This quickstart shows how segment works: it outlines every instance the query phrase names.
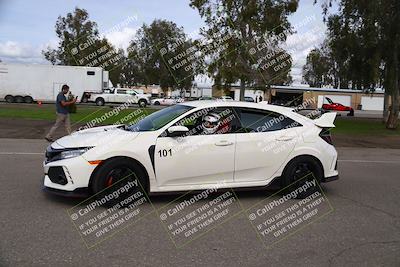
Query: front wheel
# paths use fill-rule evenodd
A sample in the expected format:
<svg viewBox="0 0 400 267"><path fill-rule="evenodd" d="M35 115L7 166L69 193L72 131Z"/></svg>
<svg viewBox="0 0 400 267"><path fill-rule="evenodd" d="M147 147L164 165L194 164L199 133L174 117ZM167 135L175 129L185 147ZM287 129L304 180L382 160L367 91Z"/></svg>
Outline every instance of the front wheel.
<svg viewBox="0 0 400 267"><path fill-rule="evenodd" d="M140 101L139 99L138 105L139 103L139 107L144 108L146 107L147 103L147 101L143 99L141 99Z"/></svg>
<svg viewBox="0 0 400 267"><path fill-rule="evenodd" d="M116 196L111 200L107 201L104 206L113 206L122 201L135 194L141 197L147 197L146 193L147 189L147 176L141 167L135 162L126 158L115 158L106 161L100 166L98 171L94 174L91 186L92 193L96 194L96 199L101 199L110 194ZM121 193L121 188L129 188ZM115 191L119 193L117 197Z"/></svg>
<svg viewBox="0 0 400 267"><path fill-rule="evenodd" d="M284 171L281 180L281 185L283 189L284 187L283 193L288 194L294 192L296 193L296 198L300 199L305 198L318 191L320 191L320 187L319 183L323 176L323 172L322 168L318 162L314 158L307 156L296 158L289 162ZM299 190L299 188L306 188L306 191Z"/></svg>

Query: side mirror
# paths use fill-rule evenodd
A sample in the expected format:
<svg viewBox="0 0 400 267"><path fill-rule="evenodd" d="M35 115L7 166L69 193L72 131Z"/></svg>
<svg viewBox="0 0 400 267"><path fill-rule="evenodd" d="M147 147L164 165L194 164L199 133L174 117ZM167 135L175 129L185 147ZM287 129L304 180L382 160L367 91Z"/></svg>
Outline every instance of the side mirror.
<svg viewBox="0 0 400 267"><path fill-rule="evenodd" d="M183 126L171 126L171 127L167 129L167 136L170 137L176 137L181 136L189 132L189 129L187 127Z"/></svg>

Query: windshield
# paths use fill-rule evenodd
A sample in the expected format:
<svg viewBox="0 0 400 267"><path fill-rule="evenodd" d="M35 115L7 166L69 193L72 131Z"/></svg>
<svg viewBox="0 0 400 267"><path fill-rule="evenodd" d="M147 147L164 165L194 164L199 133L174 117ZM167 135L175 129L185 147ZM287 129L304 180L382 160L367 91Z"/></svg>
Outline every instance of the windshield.
<svg viewBox="0 0 400 267"><path fill-rule="evenodd" d="M333 102L330 98L326 97L325 97L329 104L333 104Z"/></svg>
<svg viewBox="0 0 400 267"><path fill-rule="evenodd" d="M167 124L181 115L192 109L193 107L182 105L175 105L170 107L165 108L150 115L139 121L139 122L128 127L127 130L135 132L146 131L153 131L157 130L161 128Z"/></svg>

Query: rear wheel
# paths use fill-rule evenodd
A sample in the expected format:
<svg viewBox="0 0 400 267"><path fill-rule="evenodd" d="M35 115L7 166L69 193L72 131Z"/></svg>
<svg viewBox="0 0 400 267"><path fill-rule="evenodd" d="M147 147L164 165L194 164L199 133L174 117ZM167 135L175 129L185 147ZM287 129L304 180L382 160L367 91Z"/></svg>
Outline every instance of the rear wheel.
<svg viewBox="0 0 400 267"><path fill-rule="evenodd" d="M15 96L15 102L18 103L23 103L24 102L24 98L21 96Z"/></svg>
<svg viewBox="0 0 400 267"><path fill-rule="evenodd" d="M131 186L130 189L120 194L119 197L109 201L104 205L109 206L113 206L123 200L136 193L141 192L141 194L146 195L147 182L147 176L139 164L127 158L114 158L105 162L94 175L91 185L91 189L98 199L102 198L106 195L112 194L125 186Z"/></svg>
<svg viewBox="0 0 400 267"><path fill-rule="evenodd" d="M281 180L281 185L284 189L284 193L287 194L292 192L305 185L308 185L307 190L298 193L296 198L304 198L320 190L319 182L320 182L323 176L323 172L322 168L318 162L313 158L309 156L305 156L296 158L289 162L284 171Z"/></svg>
<svg viewBox="0 0 400 267"><path fill-rule="evenodd" d="M97 98L96 101L95 100L97 106L104 106L105 102L103 98Z"/></svg>
<svg viewBox="0 0 400 267"><path fill-rule="evenodd" d="M25 96L24 98L24 102L27 103L33 103L33 98L30 96Z"/></svg>
<svg viewBox="0 0 400 267"><path fill-rule="evenodd" d="M154 105L160 105L160 103L161 102L158 101L154 102Z"/></svg>
<svg viewBox="0 0 400 267"><path fill-rule="evenodd" d="M5 101L8 103L13 103L15 100L13 96L12 95L8 95L5 97Z"/></svg>

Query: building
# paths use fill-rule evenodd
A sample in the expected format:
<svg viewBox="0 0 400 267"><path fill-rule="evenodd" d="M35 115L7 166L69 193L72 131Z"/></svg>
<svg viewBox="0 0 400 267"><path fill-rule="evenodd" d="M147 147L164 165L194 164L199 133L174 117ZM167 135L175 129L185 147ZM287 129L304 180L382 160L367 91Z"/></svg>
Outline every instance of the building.
<svg viewBox="0 0 400 267"><path fill-rule="evenodd" d="M284 104L289 102L293 102L293 105L299 105L305 102L309 104L309 108L321 108L323 103L327 103L327 98L331 99L333 102L342 104L346 106L351 106L354 110L359 110L382 111L384 104L384 91L378 89L373 93L366 93L360 90L325 88L315 88L303 86L271 86L271 90L261 91L263 90L246 89L245 96L249 96L255 98L255 96L262 95L264 100L274 104ZM236 100L239 100L240 92L239 86L233 86L227 90L217 89L213 86L213 96L229 95Z"/></svg>

